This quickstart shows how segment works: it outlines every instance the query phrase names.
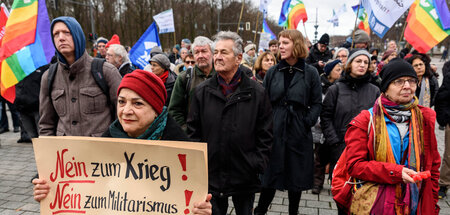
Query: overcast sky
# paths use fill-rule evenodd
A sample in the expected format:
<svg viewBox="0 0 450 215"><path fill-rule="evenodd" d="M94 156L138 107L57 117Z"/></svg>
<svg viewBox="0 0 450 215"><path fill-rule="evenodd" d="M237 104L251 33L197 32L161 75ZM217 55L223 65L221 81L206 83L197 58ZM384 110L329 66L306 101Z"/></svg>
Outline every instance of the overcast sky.
<svg viewBox="0 0 450 215"><path fill-rule="evenodd" d="M349 35L355 24L355 20L356 16L350 7L359 3L359 0L302 0L305 5L308 17L306 24L305 22L307 36L313 40L314 38L314 27L316 19L316 7L318 11L317 21L319 26L318 31L318 40L322 34L327 33L331 35ZM283 0L272 0L268 7L268 13L269 17L278 22L279 17ZM333 12L332 12L334 8L336 12L344 3L347 9L346 12L339 17L339 27L333 27L332 23L327 22L327 20L331 19ZM259 8L260 0L251 0L252 4L253 4ZM303 34L304 32L303 24L299 24L298 28Z"/></svg>

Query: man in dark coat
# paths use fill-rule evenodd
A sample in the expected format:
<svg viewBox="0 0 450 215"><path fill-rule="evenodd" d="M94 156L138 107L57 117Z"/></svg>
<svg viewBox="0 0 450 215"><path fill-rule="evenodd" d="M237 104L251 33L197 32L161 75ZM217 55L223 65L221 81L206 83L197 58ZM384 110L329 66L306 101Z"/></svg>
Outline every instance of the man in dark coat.
<svg viewBox="0 0 450 215"><path fill-rule="evenodd" d="M209 191L213 196L211 201L214 215L226 215L228 205L228 196L232 198L237 215L251 215L252 211L255 193L260 190L260 181L257 175L262 173L266 167L273 138L272 133L272 111L269 99L262 86L256 82L249 79L239 67L242 57L242 39L235 32L219 32L216 36L214 51L214 67L217 73L211 78L199 85L196 89L191 101L190 110L187 121L187 129L189 137L196 141L207 142L208 148Z"/></svg>
<svg viewBox="0 0 450 215"><path fill-rule="evenodd" d="M328 49L329 39L330 41L329 35L325 33L321 37L319 41L311 48L308 58L306 59L306 63L316 67L316 68L320 75L324 72L323 69L325 65L328 60L332 59L332 54L330 50Z"/></svg>

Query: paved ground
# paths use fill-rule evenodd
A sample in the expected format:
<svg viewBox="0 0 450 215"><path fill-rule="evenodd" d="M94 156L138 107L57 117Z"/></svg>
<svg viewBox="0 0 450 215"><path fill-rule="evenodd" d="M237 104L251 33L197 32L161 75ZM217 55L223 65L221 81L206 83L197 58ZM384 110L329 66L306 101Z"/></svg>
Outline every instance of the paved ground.
<svg viewBox="0 0 450 215"><path fill-rule="evenodd" d="M37 173L35 163L33 149L31 144L20 144L15 142L19 139L19 133L8 132L0 135L0 215L17 214L27 215L34 214L39 214L39 204L34 201L32 197L32 185L30 182L31 177ZM313 195L308 191L302 194L302 198L299 211L300 214L337 214L336 207L331 196L329 184L326 184L320 195ZM269 211L268 215L283 215L288 213L288 205L287 192L277 192ZM439 201L441 209L441 214L450 214L450 197ZM439 150L441 154L444 149L444 136L443 131L436 129L436 133L438 141ZM433 59L441 72L442 64ZM232 207L230 206L230 213L234 214ZM258 195L255 200L258 200Z"/></svg>

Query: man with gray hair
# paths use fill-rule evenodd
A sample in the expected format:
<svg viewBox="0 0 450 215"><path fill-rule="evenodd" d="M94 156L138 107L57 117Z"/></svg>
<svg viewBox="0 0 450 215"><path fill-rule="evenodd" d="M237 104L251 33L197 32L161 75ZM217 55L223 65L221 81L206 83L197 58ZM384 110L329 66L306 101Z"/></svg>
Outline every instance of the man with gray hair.
<svg viewBox="0 0 450 215"><path fill-rule="evenodd" d="M192 96L190 110L187 121L188 136L196 141L207 142L208 152L209 192L214 196L211 200L213 215L226 215L229 197L231 196L237 215L251 215L253 207L255 193L260 190L260 181L257 174L262 174L266 167L269 159L269 155L273 138L272 133L272 111L270 101L263 87L256 82L249 79L239 66L242 59L242 40L238 34L229 31L225 32L221 31L216 35L213 47L214 53L214 67L218 73L198 86Z"/></svg>
<svg viewBox="0 0 450 215"><path fill-rule="evenodd" d="M114 45L110 45L106 53L106 61L114 65L119 71L122 77L125 75L134 71L134 68L131 63L129 59L128 54L125 48L121 45L117 44L112 44Z"/></svg>
<svg viewBox="0 0 450 215"><path fill-rule="evenodd" d="M195 62L195 66L184 71L180 72L175 83L169 105L168 110L171 115L180 126L186 131L186 120L189 110L190 100L195 88L201 83L210 78L216 73L213 67L213 54L211 46L213 42L209 38L202 36L196 37L192 46Z"/></svg>

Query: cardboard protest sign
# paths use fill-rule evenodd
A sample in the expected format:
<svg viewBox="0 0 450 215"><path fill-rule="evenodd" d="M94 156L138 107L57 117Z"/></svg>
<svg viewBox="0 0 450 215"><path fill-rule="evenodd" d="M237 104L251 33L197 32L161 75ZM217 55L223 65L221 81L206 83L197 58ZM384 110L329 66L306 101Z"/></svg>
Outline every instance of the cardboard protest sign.
<svg viewBox="0 0 450 215"><path fill-rule="evenodd" d="M33 144L38 172L41 178L46 179L50 186L50 193L41 203L41 214L191 214L195 202L204 201L207 194L208 185L206 143L163 141L155 141L131 139L79 137L41 137L33 140Z"/></svg>

